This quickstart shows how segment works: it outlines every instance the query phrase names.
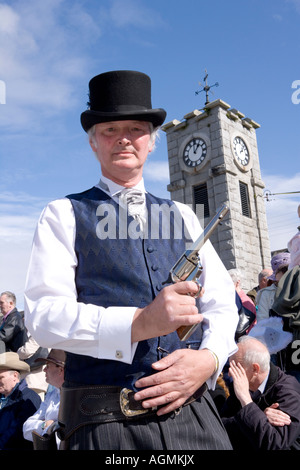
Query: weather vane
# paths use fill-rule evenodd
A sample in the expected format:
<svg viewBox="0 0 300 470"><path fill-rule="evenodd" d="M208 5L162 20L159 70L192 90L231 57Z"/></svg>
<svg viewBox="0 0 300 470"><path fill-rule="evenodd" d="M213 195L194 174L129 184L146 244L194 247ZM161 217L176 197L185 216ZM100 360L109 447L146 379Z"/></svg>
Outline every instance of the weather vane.
<svg viewBox="0 0 300 470"><path fill-rule="evenodd" d="M219 85L219 83L217 81L216 83L212 85L208 85L207 81L208 75L206 68L205 70L205 75L204 79L205 85L202 85L200 81L199 84L199 85L203 87L202 89L195 92L195 95L197 95L203 91L207 92L206 93L206 100L205 104L206 106L209 102L209 98L208 94L211 88L215 86L218 87Z"/></svg>

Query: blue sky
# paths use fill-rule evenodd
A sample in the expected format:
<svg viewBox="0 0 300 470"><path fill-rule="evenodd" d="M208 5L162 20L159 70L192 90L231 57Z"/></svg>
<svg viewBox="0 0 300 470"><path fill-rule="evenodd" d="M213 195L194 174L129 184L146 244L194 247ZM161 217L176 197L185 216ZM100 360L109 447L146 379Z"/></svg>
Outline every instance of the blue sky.
<svg viewBox="0 0 300 470"><path fill-rule="evenodd" d="M219 87L212 90L211 100L220 98L260 124L257 135L262 177L266 187L271 193L300 192L300 142L299 135L300 113L300 0L187 0L183 2L167 0L0 0L0 289L15 291L21 309L25 277L34 229L40 213L47 202L70 193L87 189L99 180L100 169L88 145L86 135L80 126L79 115L86 107L89 79L99 73L116 69L134 69L150 74L152 81L153 106L166 108L167 120L180 119L191 110L204 107L205 93L195 94L207 68L210 85L219 81ZM299 221L297 210L300 194L273 195L266 203L271 249L283 248L296 231ZM167 197L168 171L166 137L162 132L160 141L146 166L145 177L147 189Z"/></svg>

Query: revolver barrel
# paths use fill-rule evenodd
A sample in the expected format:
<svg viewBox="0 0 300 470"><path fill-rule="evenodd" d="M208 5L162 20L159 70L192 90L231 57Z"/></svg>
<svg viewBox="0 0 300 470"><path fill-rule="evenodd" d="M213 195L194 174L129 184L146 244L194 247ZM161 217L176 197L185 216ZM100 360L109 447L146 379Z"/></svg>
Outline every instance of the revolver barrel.
<svg viewBox="0 0 300 470"><path fill-rule="evenodd" d="M203 270L200 260L199 251L204 244L210 237L213 232L229 210L228 205L223 205L217 212L215 216L211 220L198 238L189 249L185 251L170 271L171 278L173 282L192 280L196 282L199 286L199 290L197 296L200 294L202 286L199 281L200 276ZM199 325L197 324L190 326L183 326L177 329L177 333L181 341L187 340Z"/></svg>

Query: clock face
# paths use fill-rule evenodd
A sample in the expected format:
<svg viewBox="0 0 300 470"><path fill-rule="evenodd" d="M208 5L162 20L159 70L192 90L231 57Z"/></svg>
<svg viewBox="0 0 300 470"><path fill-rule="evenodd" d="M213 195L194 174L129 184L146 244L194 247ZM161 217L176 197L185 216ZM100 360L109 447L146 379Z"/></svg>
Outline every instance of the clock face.
<svg viewBox="0 0 300 470"><path fill-rule="evenodd" d="M183 160L185 164L189 167L195 167L201 164L204 160L207 154L207 145L203 139L198 137L195 137L186 145L183 154Z"/></svg>
<svg viewBox="0 0 300 470"><path fill-rule="evenodd" d="M234 155L238 163L243 166L247 166L250 160L249 150L248 150L247 146L242 138L238 136L236 136L233 140L233 149Z"/></svg>

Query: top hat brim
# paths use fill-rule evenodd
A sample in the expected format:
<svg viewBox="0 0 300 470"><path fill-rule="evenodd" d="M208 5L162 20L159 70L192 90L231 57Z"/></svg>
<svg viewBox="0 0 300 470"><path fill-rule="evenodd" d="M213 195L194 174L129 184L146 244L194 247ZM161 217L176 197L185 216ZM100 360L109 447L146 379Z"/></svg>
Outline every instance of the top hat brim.
<svg viewBox="0 0 300 470"><path fill-rule="evenodd" d="M154 127L158 127L162 125L166 117L166 111L161 108L156 109L141 110L114 112L105 112L89 110L84 111L81 115L81 124L83 128L86 132L94 125L99 123L106 122L122 120L134 120L151 122Z"/></svg>

